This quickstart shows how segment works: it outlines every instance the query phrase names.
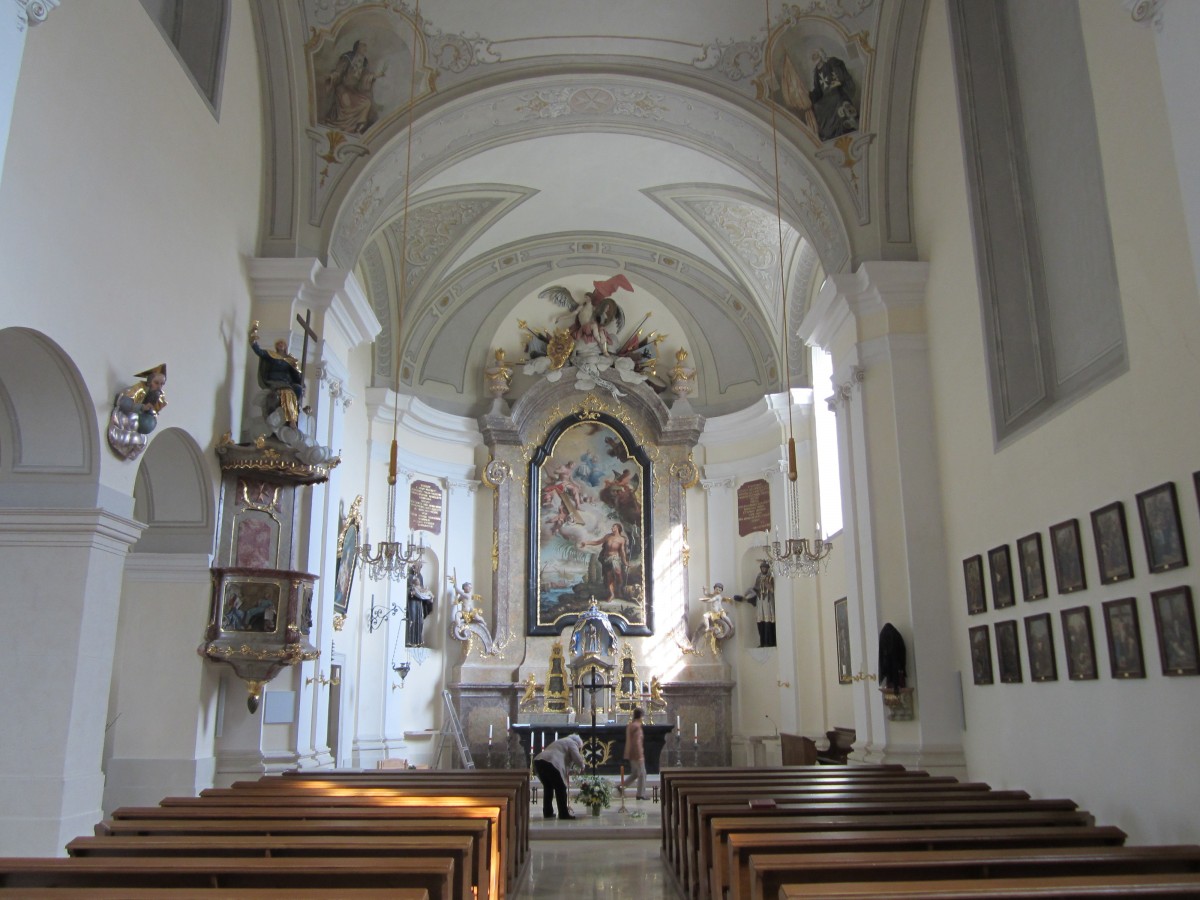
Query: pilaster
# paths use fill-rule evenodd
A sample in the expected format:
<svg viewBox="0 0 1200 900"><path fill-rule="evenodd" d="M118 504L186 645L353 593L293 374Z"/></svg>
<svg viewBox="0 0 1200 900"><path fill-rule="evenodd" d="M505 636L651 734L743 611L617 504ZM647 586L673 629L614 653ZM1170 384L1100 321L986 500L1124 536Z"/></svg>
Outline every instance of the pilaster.
<svg viewBox="0 0 1200 900"><path fill-rule="evenodd" d="M852 275L829 277L800 328L802 338L831 352L834 366L832 405L837 414L845 526L848 603L853 658L866 661L864 669L875 676L879 631L889 621L903 636L907 650L907 685L916 688L917 715L911 722L888 719L875 680L857 680L853 686L858 750L869 759L936 756L943 771L962 771L961 726L954 690L956 675L949 624L940 481L936 450L931 444L934 426L923 310L927 263L869 262Z"/></svg>

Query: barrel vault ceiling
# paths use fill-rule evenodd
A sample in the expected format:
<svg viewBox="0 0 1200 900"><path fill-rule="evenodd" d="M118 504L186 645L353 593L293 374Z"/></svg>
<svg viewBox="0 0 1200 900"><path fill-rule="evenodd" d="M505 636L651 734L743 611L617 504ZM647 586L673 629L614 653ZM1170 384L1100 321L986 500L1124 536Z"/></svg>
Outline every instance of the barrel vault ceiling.
<svg viewBox="0 0 1200 900"><path fill-rule="evenodd" d="M696 410L708 416L734 412L783 387L786 359L794 387L809 384L806 351L793 335L824 275L851 270L863 258L912 258L908 190L911 90L925 0L808 0L780 5L738 0L605 0L531 0L486 4L473 0L259 0L254 6L268 112L268 213L262 244L270 255L312 255L355 272L384 328L372 350L376 386L396 385L446 412L476 416L488 408L482 373L497 347L519 360L524 346L518 321L547 326L558 310L537 294L558 283L580 294L595 280L626 273L635 291L618 293L628 321L662 334L660 372L682 347L697 370ZM818 52L840 62L850 84L836 135L809 108Z"/></svg>

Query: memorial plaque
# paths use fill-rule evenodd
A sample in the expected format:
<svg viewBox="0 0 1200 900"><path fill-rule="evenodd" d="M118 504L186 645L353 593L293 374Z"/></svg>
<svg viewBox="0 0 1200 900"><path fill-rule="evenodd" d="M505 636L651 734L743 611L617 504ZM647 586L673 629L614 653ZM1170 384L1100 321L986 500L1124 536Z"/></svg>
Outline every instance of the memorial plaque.
<svg viewBox="0 0 1200 900"><path fill-rule="evenodd" d="M743 483L737 490L737 504L739 535L744 536L757 532L768 531L771 525L769 484L764 478Z"/></svg>
<svg viewBox="0 0 1200 900"><path fill-rule="evenodd" d="M410 490L410 518L409 527L410 531L423 530L435 534L440 534L442 519L442 504L443 492L438 485L425 481L413 481Z"/></svg>

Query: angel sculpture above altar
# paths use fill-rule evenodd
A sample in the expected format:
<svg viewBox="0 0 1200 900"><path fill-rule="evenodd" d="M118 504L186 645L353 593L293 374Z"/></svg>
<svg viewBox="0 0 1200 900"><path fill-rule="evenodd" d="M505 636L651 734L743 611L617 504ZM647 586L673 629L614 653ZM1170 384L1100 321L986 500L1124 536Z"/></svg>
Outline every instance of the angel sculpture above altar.
<svg viewBox="0 0 1200 900"><path fill-rule="evenodd" d="M528 360L523 370L526 375L544 375L549 381L558 381L568 365L575 370L575 386L580 390L590 390L598 386L610 392L616 398L623 395L616 386L603 379L602 374L611 370L625 383L636 384L651 380L656 391L665 388L656 378L657 347L666 337L652 332L647 336L642 335L641 324L630 333L625 332L626 315L614 296L618 289L633 293L634 288L625 274L618 274L608 279L593 281L593 290L585 293L582 300L577 300L568 288L555 284L541 291L538 296L565 310L554 319L552 328L538 330L519 320L518 325L529 333L525 349Z"/></svg>

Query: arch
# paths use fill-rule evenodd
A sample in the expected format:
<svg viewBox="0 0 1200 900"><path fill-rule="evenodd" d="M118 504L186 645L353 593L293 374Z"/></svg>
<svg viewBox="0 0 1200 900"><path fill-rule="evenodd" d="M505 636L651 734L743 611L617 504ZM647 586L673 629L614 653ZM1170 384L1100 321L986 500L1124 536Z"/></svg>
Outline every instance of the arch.
<svg viewBox="0 0 1200 900"><path fill-rule="evenodd" d="M406 171L412 176L409 192L460 161L489 148L549 135L590 132L635 134L690 148L740 171L764 193L775 195L774 141L770 122L758 108L747 108L702 91L643 76L624 74L601 75L557 74L524 79L487 89L427 112L414 123L410 171L407 134L399 136L368 160L345 192L328 227L328 252L331 263L352 268L373 233L402 210ZM783 218L814 246L826 271L841 272L851 261L849 232L827 183L797 145L785 140L779 144L779 169ZM539 96L555 98L555 116L537 114ZM588 91L589 103L572 104L569 97L577 91ZM471 122L489 123L485 131L473 132Z"/></svg>
<svg viewBox="0 0 1200 900"><path fill-rule="evenodd" d="M212 553L216 523L215 489L201 449L190 435L178 428L167 428L152 440L141 460L134 486L134 516L147 526L132 551L136 553L180 553L203 554Z"/></svg>
<svg viewBox="0 0 1200 900"><path fill-rule="evenodd" d="M60 346L45 335L31 329L17 327L0 330L0 506L53 508L90 507L97 503L100 466L98 425L94 403L75 364Z"/></svg>

